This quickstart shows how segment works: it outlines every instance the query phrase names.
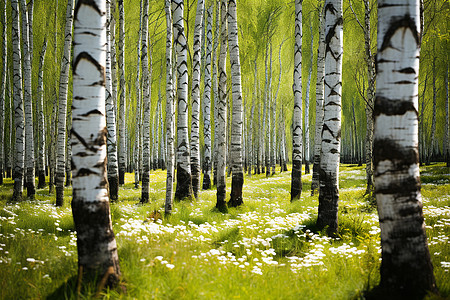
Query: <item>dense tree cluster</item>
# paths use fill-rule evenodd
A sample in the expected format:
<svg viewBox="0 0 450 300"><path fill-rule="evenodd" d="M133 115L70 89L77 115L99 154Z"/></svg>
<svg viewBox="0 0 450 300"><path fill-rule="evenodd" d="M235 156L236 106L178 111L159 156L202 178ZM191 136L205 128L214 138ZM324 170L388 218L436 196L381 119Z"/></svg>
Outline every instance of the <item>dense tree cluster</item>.
<svg viewBox="0 0 450 300"><path fill-rule="evenodd" d="M119 201L119 187L125 183L125 173L135 172L135 188L142 188L141 204L150 202L150 172L155 169L167 169L165 215L171 214L174 199L179 201L199 199L202 189L217 188L217 210L224 212L245 202L242 196L245 175L265 173L267 177L287 170L287 162L292 163L291 202L302 198L302 165L308 174L313 163L312 192L319 191L318 226L332 236L338 234L339 162L366 164L367 194L376 194L382 231L383 258L381 287L392 289L406 272L413 275L418 270L396 265L401 258L389 249L397 247L392 221L412 229L422 227L423 217L420 206L420 184L417 172L408 180L398 170L416 170L419 163L450 159L449 132L448 74L449 32L446 26L449 4L445 1L375 1L314 0L310 1L215 0L52 1L3 0L0 111L0 184L5 176L14 178L13 201L20 201L25 187L27 198L34 199L36 174L39 179L38 188L45 188L47 173L49 193L55 192L57 206L63 206L65 180L69 186L73 175L73 210L78 233L84 240L101 243L100 262L91 261L89 245L79 242L80 274L98 263L109 284L114 284L120 274L115 243L109 216L109 201ZM429 271L417 280L418 291L435 289L424 230L413 232L416 253L410 255L425 264L418 269ZM395 208L391 201L404 196L412 208ZM405 124L403 132L395 116L412 113ZM96 242L86 225L106 233ZM413 211L412 225L404 221L404 209ZM232 175L228 203L226 177ZM397 268L402 270L396 278L391 271ZM389 215L393 209L398 220ZM385 175L386 170L393 174L392 178Z"/></svg>

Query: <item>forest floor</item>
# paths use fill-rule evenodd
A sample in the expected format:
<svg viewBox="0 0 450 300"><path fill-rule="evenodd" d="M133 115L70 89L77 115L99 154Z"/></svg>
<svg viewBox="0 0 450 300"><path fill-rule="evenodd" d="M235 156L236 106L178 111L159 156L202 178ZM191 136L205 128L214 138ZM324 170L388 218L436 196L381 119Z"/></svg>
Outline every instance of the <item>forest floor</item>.
<svg viewBox="0 0 450 300"><path fill-rule="evenodd" d="M303 174L303 192L300 200L290 204L290 172L279 173L267 178L263 175L246 176L244 186L244 205L223 215L215 210L216 190L201 191L198 201L175 203L173 215L166 219L153 220L149 217L154 210L164 211L165 185L165 171L156 171L151 174L151 204L139 205L140 190L134 188L132 174L127 174L126 183L119 191L120 202L111 205L112 220L117 241L123 284L127 289L126 293L110 290L104 292L104 298L163 299L359 299L379 282L380 252L380 234L376 206L373 200L365 196L365 174L363 166L340 165L339 238L331 239L321 232L315 231L314 226L317 216L318 196L310 196L311 174ZM76 239L70 206L71 188L65 189L65 204L61 209L54 206L54 196L48 194L48 189L38 190L34 201L9 203L12 193L12 181L8 178L0 189L0 299L46 298L55 299L77 299L74 284L77 271ZM450 296L450 170L441 163L421 168L422 192L428 241L437 284L443 299ZM96 288L88 286L81 298L91 298Z"/></svg>

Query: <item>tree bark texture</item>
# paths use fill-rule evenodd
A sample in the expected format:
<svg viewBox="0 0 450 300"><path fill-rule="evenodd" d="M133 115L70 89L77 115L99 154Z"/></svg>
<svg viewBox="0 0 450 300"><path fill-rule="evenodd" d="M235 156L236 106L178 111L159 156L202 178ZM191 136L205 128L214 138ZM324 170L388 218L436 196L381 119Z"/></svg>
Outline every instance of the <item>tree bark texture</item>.
<svg viewBox="0 0 450 300"><path fill-rule="evenodd" d="M325 25L326 29L325 42L325 62L324 93L324 121L322 133L322 143L321 158L319 174L320 179L319 202L318 217L317 224L319 228L323 228L327 227L327 233L332 236L337 234L338 229L339 171L341 128L342 63L343 45L343 33L342 0L331 0L325 2Z"/></svg>
<svg viewBox="0 0 450 300"><path fill-rule="evenodd" d="M45 160L46 152L45 153L46 142L44 108L44 84L43 82L44 64L47 46L47 39L44 39L43 45L40 53L39 68L38 76L37 99L38 130L38 162L37 166L38 172L38 189L41 189L45 187L45 170L46 164Z"/></svg>
<svg viewBox="0 0 450 300"><path fill-rule="evenodd" d="M321 156L322 138L323 120L324 88L324 77L325 55L325 19L323 14L324 8L320 8L319 18L320 22L319 29L318 49L317 60L317 70L316 93L316 114L315 129L314 152L313 173L312 178L311 191L311 195L314 195L315 190L319 189L319 173Z"/></svg>
<svg viewBox="0 0 450 300"><path fill-rule="evenodd" d="M150 79L151 77L149 68L148 45L148 0L144 0L143 15L142 45L141 55L142 65L143 78L142 76L143 85L143 137L142 141L143 147L142 163L143 167L142 178L142 188L141 203L146 203L149 201L150 181L150 116L151 94Z"/></svg>
<svg viewBox="0 0 450 300"><path fill-rule="evenodd" d="M228 205L232 207L236 207L243 204L242 191L244 180L243 172L242 149L243 123L243 107L242 98L241 75L241 71L239 47L238 37L237 14L237 5L236 0L228 0L228 36L231 70L232 94L233 104L232 113L231 136L231 156L232 180L231 197Z"/></svg>
<svg viewBox="0 0 450 300"><path fill-rule="evenodd" d="M73 193L72 208L77 237L79 276L79 283L84 277L89 279L97 277L102 279L98 288L102 288L102 281L106 280L106 286L113 286L118 283L120 272L116 241L114 236L110 214L106 168L107 153L106 148L105 85L106 51L107 46L106 25L106 1L96 1L78 0L74 14L75 23L74 38L73 89L73 127L71 132L73 151Z"/></svg>
<svg viewBox="0 0 450 300"><path fill-rule="evenodd" d="M172 5L174 28L174 40L177 57L177 88L178 108L177 131L177 168L176 176L177 182L175 196L175 200L182 200L193 197L190 160L190 152L188 130L188 98L187 94L188 84L187 57L187 43L184 31L184 21L183 17L184 5L183 0L172 0Z"/></svg>
<svg viewBox="0 0 450 300"><path fill-rule="evenodd" d="M12 201L22 201L23 194L24 156L25 149L24 144L25 133L24 130L25 123L24 118L24 108L22 88L22 66L21 59L20 36L19 9L18 0L11 0L12 24L12 33L11 35L12 39L13 61L13 90L14 112L15 134L15 154L13 174L14 182L14 187Z"/></svg>
<svg viewBox="0 0 450 300"><path fill-rule="evenodd" d="M0 184L3 184L4 169L5 163L4 159L5 155L5 137L6 137L5 133L6 131L4 126L5 122L5 105L6 93L5 95L6 88L7 72L8 74L7 63L8 54L7 51L7 28L6 24L7 16L7 1L4 1L4 10L2 14L2 21L3 25L2 36L2 59L3 62L1 78L0 86L1 84L0 97Z"/></svg>
<svg viewBox="0 0 450 300"><path fill-rule="evenodd" d="M172 59L172 27L171 0L165 0L166 25L167 29L166 42L166 139L167 143L166 147L167 151L167 158L166 162L167 170L166 187L165 210L166 215L172 213L173 205L173 191L175 154L174 145L174 123L175 119L174 110L173 86Z"/></svg>
<svg viewBox="0 0 450 300"><path fill-rule="evenodd" d="M30 39L29 34L29 29L27 7L25 0L21 0L22 24L23 61L23 95L25 119L25 170L26 174L25 181L25 185L27 189L27 198L34 199L35 191L35 174L34 143L33 120L32 90L31 79L32 75L31 54L31 50L29 42Z"/></svg>
<svg viewBox="0 0 450 300"><path fill-rule="evenodd" d="M294 84L293 88L294 96L294 105L292 126L293 130L293 144L292 163L293 165L291 179L291 201L298 199L300 199L302 190L302 182L301 178L302 172L302 75L302 7L302 0L295 0L295 35L294 58Z"/></svg>
<svg viewBox="0 0 450 300"><path fill-rule="evenodd" d="M192 88L191 92L192 104L191 134L190 149L190 157L192 180L192 185L194 197L198 199L198 194L200 187L200 132L200 71L201 57L202 33L203 24L202 24L204 9L204 0L198 0L197 5L197 9L195 21L193 48L193 55Z"/></svg>
<svg viewBox="0 0 450 300"><path fill-rule="evenodd" d="M56 169L55 179L56 187L56 206L63 206L65 170L66 132L67 104L69 75L72 39L73 11L74 3L73 5L73 0L68 0L66 15L65 35L63 56L61 61L61 65L59 87L59 108L57 134L57 146Z"/></svg>
<svg viewBox="0 0 450 300"><path fill-rule="evenodd" d="M221 29L220 38L220 53L218 63L219 83L218 81L219 97L217 104L217 118L215 121L217 125L217 129L215 137L217 140L217 147L216 151L217 159L217 199L216 206L221 212L226 210L226 159L227 123L227 89L226 85L227 81L226 67L227 45L227 0L221 0L220 5L221 24L220 31Z"/></svg>
<svg viewBox="0 0 450 300"><path fill-rule="evenodd" d="M206 48L205 70L204 83L203 113L204 125L203 129L204 135L204 139L203 178L203 184L202 189L207 190L211 188L211 125L210 121L211 111L211 65L212 43L212 12L213 6L211 5L207 11Z"/></svg>
<svg viewBox="0 0 450 300"><path fill-rule="evenodd" d="M391 298L414 299L422 299L428 291L437 292L426 236L420 189L420 180L418 152L418 82L420 44L419 31L419 1L393 0L378 0L378 11L379 21L378 30L378 45L377 64L378 68L376 97L374 109L375 126L374 137L374 167L375 191L381 230L381 243L382 253L380 290Z"/></svg>
<svg viewBox="0 0 450 300"><path fill-rule="evenodd" d="M112 92L111 67L111 43L112 41L110 33L110 25L111 15L110 8L111 2L108 0L106 1L107 21L107 27L106 31L107 39L106 62L106 68L105 73L106 77L106 98L105 107L106 111L107 133L107 175L109 186L109 197L112 202L118 201L119 177L117 155L117 146L116 123L116 108L113 101Z"/></svg>
<svg viewBox="0 0 450 300"><path fill-rule="evenodd" d="M119 12L119 56L118 63L120 80L119 89L119 156L119 184L123 184L126 182L124 181L127 164L126 134L126 102L125 65L125 24L124 20L125 18L124 5L123 0L118 0Z"/></svg>

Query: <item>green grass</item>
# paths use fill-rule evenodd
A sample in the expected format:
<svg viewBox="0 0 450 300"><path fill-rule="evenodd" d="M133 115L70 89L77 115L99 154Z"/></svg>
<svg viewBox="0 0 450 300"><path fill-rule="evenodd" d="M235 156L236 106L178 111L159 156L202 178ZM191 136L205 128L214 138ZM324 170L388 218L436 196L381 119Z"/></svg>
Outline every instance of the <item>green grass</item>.
<svg viewBox="0 0 450 300"><path fill-rule="evenodd" d="M119 189L120 201L111 205L112 221L117 240L123 284L128 292L123 294L117 290L106 290L102 296L107 299L361 299L364 293L379 283L380 252L379 227L375 202L365 195L365 166L340 165L339 239L331 239L315 229L318 201L316 196L310 196L311 174L303 174L303 193L300 201L290 202L290 173L279 173L267 179L264 175L245 176L244 206L230 209L226 215L214 209L216 198L215 190L201 191L198 201L175 203L173 215L155 222L148 217L155 210L164 211L165 185L165 171L156 171L151 174L151 204L139 205L140 190L134 189L133 174L126 174L126 184ZM70 208L71 188L66 189L64 207L54 207L54 198L46 189L37 191L36 200L12 204L8 202L12 194L12 181L7 179L0 189L0 299L42 298L57 299L76 299L74 284L77 273L76 237ZM442 297L450 297L450 266L450 246L450 170L441 164L422 167L422 191L429 246L438 287ZM91 298L95 293L95 287L87 285L81 298ZM231 183L228 177L228 196Z"/></svg>

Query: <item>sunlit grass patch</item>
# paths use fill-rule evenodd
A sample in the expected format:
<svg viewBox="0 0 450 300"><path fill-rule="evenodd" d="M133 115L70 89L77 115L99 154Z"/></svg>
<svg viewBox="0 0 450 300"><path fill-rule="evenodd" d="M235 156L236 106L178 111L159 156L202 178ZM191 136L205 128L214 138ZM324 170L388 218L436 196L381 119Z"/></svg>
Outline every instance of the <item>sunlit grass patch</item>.
<svg viewBox="0 0 450 300"><path fill-rule="evenodd" d="M290 172L277 173L268 177L264 174L245 176L243 194L244 206L231 209L225 214L215 211L216 193L214 189L199 192L199 200L176 202L172 214L164 218L165 184L165 171L152 171L150 179L150 204L140 204L141 189L134 189L134 174L126 174L125 183L119 190L119 202L111 204L112 222L117 241L123 282L128 291L125 295L116 290L104 292L104 298L157 299L347 299L359 298L379 281L380 253L380 232L375 204L371 195L365 195L365 166L340 165L339 238L332 239L316 229L318 195L310 196L311 174L302 173L303 189L300 200L290 201ZM77 273L76 252L76 240L70 206L71 188L65 190L65 205L61 208L54 207L54 195L48 195L48 188L37 191L36 200L17 203L6 202L12 194L12 181L8 178L0 189L0 299L44 298L50 295L61 298L77 298L70 284ZM449 184L423 185L422 191L429 246L438 286L444 298L449 296L450 245ZM436 174L446 174L440 164L421 168L432 177ZM95 288L89 286L84 297L94 296ZM231 177L227 177L227 200L230 196Z"/></svg>

